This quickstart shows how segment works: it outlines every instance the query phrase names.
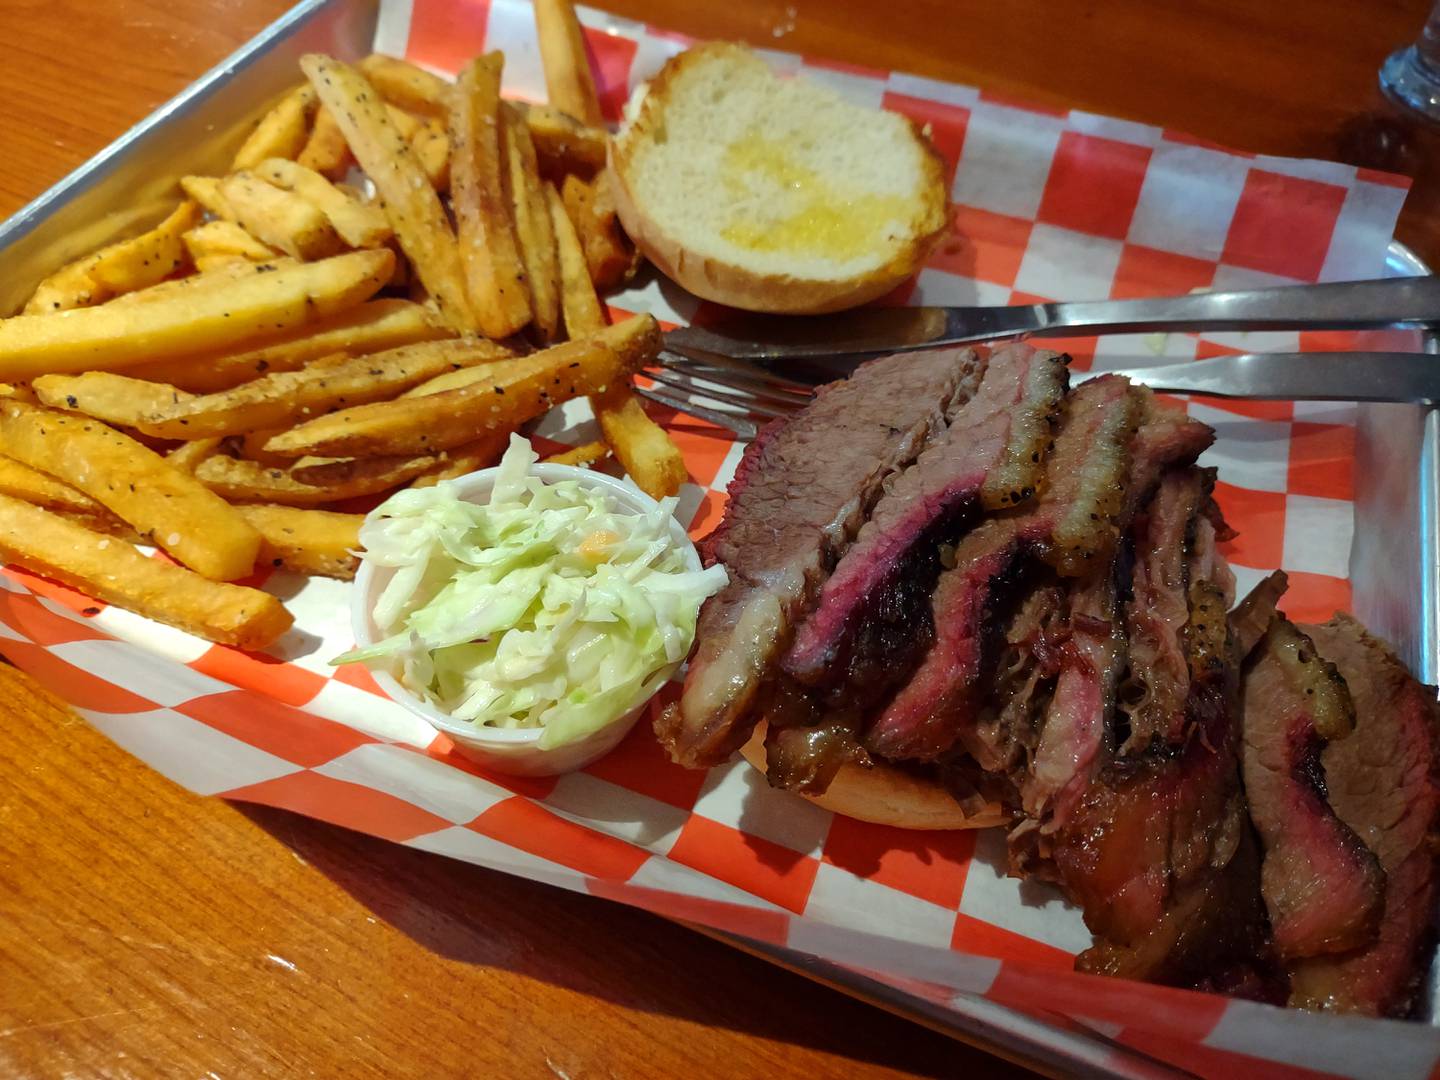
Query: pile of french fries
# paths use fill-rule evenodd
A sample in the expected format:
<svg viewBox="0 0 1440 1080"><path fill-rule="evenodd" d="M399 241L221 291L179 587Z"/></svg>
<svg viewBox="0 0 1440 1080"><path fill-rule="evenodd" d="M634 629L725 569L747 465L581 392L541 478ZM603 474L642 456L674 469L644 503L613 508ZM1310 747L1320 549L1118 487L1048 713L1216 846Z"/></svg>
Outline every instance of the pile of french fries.
<svg viewBox="0 0 1440 1080"><path fill-rule="evenodd" d="M21 313L0 321L0 558L127 609L222 643L258 650L286 631L292 618L275 596L237 582L268 566L342 578L354 576L360 515L334 509L347 500L440 481L493 464L516 428L573 397L590 398L604 439L552 459L586 465L610 454L655 498L675 493L687 474L677 448L640 406L630 380L660 349L659 327L646 315L609 326L597 292L620 285L635 268L634 251L618 228L602 177L607 141L580 30L568 0L541 0L535 8L551 103L534 107L501 99L502 54L472 59L453 84L400 59L374 55L354 66L314 53L300 62L305 81L283 97L244 140L227 175L179 177L183 200L159 225L68 264L42 281Z"/></svg>

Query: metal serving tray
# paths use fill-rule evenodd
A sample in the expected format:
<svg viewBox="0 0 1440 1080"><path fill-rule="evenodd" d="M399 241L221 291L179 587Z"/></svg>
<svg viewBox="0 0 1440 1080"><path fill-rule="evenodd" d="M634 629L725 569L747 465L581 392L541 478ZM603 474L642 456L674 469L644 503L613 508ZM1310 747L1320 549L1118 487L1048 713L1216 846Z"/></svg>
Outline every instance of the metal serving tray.
<svg viewBox="0 0 1440 1080"><path fill-rule="evenodd" d="M380 0L305 0L194 84L0 225L0 256L7 271L0 283L0 313L16 312L41 278L66 262L105 243L139 232L161 219L177 200L177 176L223 171L247 131L280 94L296 83L298 59L306 52L323 51L344 59L358 59L373 50L383 17ZM1412 670L1427 684L1440 679L1440 410L1406 405L1361 405L1356 439L1356 516L1350 568L1355 614L1393 643ZM831 962L697 928L705 933L915 1021L1050 1075L1154 1078L1187 1075L1057 1015L1052 1024L983 999L958 997L949 1009L938 1007ZM1392 243L1386 266L1391 277L1427 274L1430 269L1402 244ZM1415 335L1415 348L1440 353L1434 335Z"/></svg>

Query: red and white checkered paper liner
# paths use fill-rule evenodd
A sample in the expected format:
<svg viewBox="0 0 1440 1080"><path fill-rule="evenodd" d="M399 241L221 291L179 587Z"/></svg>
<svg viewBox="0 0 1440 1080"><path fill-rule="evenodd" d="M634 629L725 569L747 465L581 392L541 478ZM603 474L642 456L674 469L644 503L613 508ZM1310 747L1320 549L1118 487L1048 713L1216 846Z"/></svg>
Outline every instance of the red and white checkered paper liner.
<svg viewBox="0 0 1440 1080"><path fill-rule="evenodd" d="M0 649L115 741L191 791L279 806L409 845L825 957L945 1006L979 997L1040 1017L1061 1013L1116 1041L1202 1074L1427 1076L1440 1060L1440 1034L1422 1025L1319 1017L1206 995L1073 974L1072 957L1090 941L1077 912L1048 890L1007 878L1002 833L918 834L838 818L769 787L743 763L695 773L670 765L644 722L615 753L585 771L557 779L519 780L485 774L452 752L449 741L382 697L362 667L329 668L327 660L349 646L346 583L276 574L255 582L287 599L297 626L268 656L208 644L12 569L0 575ZM894 302L981 304L1175 294L1190 290L1378 277L1407 182L1337 164L1236 154L1173 131L1084 113L1040 110L972 88L770 52L777 68L823 81L852 99L901 111L927 124L948 165L957 234ZM1220 467L1219 502L1242 535L1226 548L1243 589L1275 566L1290 572L1289 612L1307 620L1350 606L1354 410L1338 405L1180 402L1220 433L1206 461ZM521 0L404 0L383 5L376 46L449 74L481 50L505 49L505 92L537 100L544 90L530 7ZM1266 333L1066 340L1080 370L1246 350L1312 348L1351 340L1337 335ZM614 118L632 87L689 42L680 35L582 10L605 107ZM680 499L694 536L713 528L742 448L723 431L686 417L657 411L685 452L693 480ZM698 317L701 305L669 284L648 283L614 301L679 323ZM595 435L583 404L571 404L540 423L538 435L575 444Z"/></svg>

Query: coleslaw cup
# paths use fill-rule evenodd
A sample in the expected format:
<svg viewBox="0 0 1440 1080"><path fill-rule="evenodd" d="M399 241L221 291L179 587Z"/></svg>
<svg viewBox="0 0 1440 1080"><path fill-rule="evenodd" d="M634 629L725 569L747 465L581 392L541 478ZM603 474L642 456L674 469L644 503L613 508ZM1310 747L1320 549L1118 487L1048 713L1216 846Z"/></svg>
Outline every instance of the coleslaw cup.
<svg viewBox="0 0 1440 1080"><path fill-rule="evenodd" d="M458 752L489 769L513 775L543 776L575 771L599 759L619 744L648 707L650 699L579 740L545 749L539 745L543 728L496 728L457 720L403 686L393 674L380 667L371 669L374 679L387 696L452 739ZM654 512L658 504L629 482L575 466L541 463L532 465L528 474L547 484L576 480L585 490L604 492L621 513L638 516ZM395 571L362 559L351 594L351 624L357 647L367 647L380 638L372 617L375 602ZM489 499L499 467L491 467L450 481L458 498L483 505ZM688 570L701 570L700 558L684 527L672 516L669 522L671 538ZM680 666L678 662L661 670L667 681Z"/></svg>

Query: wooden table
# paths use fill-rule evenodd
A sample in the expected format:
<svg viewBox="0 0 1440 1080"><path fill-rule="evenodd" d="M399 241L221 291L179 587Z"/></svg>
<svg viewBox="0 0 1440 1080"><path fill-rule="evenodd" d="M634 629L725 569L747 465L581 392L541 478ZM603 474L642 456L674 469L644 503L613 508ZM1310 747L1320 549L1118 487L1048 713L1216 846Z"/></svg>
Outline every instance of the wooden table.
<svg viewBox="0 0 1440 1080"><path fill-rule="evenodd" d="M283 813L192 797L127 756L21 675L0 664L0 1070L9 1075L341 1076L450 1075L553 1077L1019 1075L1009 1066L654 917L402 848ZM607 0L616 12L683 30L985 85L1042 103L1069 104L1178 128L1246 150L1337 158L1406 172L1418 179L1399 234L1433 262L1440 259L1437 135L1393 115L1375 91L1375 71L1385 52L1416 34L1429 0L1319 0L1291 5L1181 0L875 0L839 5L820 0L740 0L704 5L661 0ZM287 0L125 0L101 6L74 0L0 0L0 217L17 209L282 12Z"/></svg>

